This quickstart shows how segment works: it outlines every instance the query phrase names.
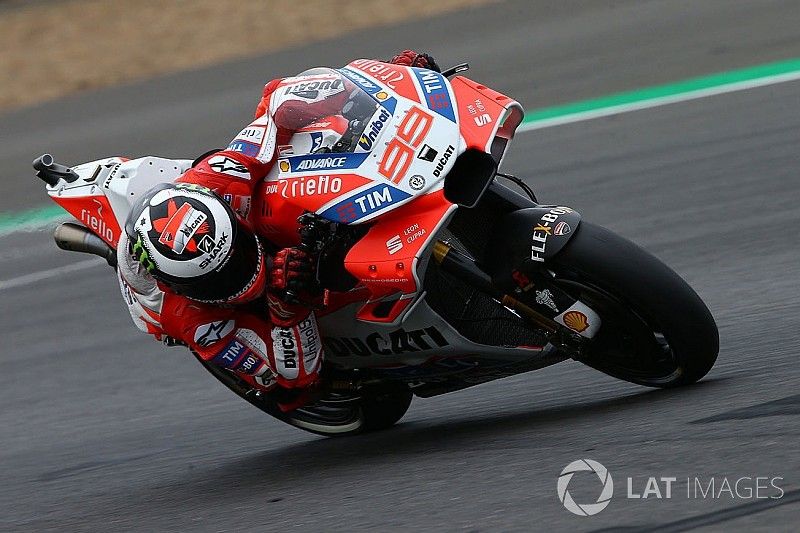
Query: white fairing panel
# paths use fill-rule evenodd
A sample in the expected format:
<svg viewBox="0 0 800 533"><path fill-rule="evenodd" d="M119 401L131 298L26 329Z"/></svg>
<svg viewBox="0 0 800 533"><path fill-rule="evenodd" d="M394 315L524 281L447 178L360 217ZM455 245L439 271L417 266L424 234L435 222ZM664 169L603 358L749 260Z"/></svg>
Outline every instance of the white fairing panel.
<svg viewBox="0 0 800 533"><path fill-rule="evenodd" d="M400 325L362 322L352 319L362 303L351 305L319 318L319 328L325 348L325 356L328 361L346 368L386 367L396 365L420 365L432 358L470 355L498 360L517 361L541 352L543 347L505 347L477 344L465 338L432 309L422 298L409 311Z"/></svg>
<svg viewBox="0 0 800 533"><path fill-rule="evenodd" d="M72 183L60 187L60 191L51 190L51 194L55 193L67 196L72 192L78 195L93 195L101 192L108 199L119 225L123 227L131 206L146 191L159 184L172 182L191 167L192 160L174 160L149 156L125 161L120 158L109 158L82 164L72 168L81 178Z"/></svg>
<svg viewBox="0 0 800 533"><path fill-rule="evenodd" d="M172 182L190 168L192 162L188 160L173 160L155 157L146 157L128 161L120 165L107 176L102 185L118 221L121 228L124 224L131 206L142 194L158 184Z"/></svg>

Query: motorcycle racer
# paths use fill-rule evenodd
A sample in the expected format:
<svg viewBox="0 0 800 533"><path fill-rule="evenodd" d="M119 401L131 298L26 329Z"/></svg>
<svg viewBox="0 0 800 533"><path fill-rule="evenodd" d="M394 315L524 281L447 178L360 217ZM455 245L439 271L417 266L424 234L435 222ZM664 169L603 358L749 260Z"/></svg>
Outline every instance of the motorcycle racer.
<svg viewBox="0 0 800 533"><path fill-rule="evenodd" d="M281 146L287 145L295 131L340 109L348 97L347 86L330 84L314 91L303 90L307 77L276 79L266 84L252 123L242 130L225 149L204 155L173 184L154 187L139 200L131 212L117 250L120 287L133 320L138 328L168 343L183 343L204 359L231 370L254 387L282 395L281 407L287 411L307 401L301 392L317 382L323 353L312 305L318 295L313 282L314 258L299 247L297 212L280 226L289 230L266 238L254 215L272 208L264 204L264 179L276 161ZM440 70L431 56L406 50L389 60L391 64Z"/></svg>

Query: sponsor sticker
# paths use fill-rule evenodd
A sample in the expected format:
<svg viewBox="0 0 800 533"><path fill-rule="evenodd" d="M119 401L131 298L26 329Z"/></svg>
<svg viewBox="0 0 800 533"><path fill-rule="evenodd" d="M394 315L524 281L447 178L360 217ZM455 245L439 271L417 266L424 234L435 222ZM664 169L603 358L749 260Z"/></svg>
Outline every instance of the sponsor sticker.
<svg viewBox="0 0 800 533"><path fill-rule="evenodd" d="M243 141L234 140L228 145L227 149L235 152L242 153L250 157L256 157L261 149L261 145Z"/></svg>
<svg viewBox="0 0 800 533"><path fill-rule="evenodd" d="M393 114L396 108L397 100L393 97L388 97L384 99L377 97L378 93L385 92L378 84L371 81L361 73L349 68L341 68L339 72L364 91L371 96L384 108Z"/></svg>
<svg viewBox="0 0 800 533"><path fill-rule="evenodd" d="M433 172L434 176L440 177L442 172L445 168L449 160L453 154L455 149L453 145L449 145L437 163L435 168Z"/></svg>
<svg viewBox="0 0 800 533"><path fill-rule="evenodd" d="M553 230L553 234L561 236L562 235L566 235L570 233L571 229L570 225L566 222L561 222L557 223Z"/></svg>
<svg viewBox="0 0 800 533"><path fill-rule="evenodd" d="M299 340L302 350L304 367L307 372L313 370L321 349L320 338L317 328L316 321L312 314L297 325L299 336Z"/></svg>
<svg viewBox="0 0 800 533"><path fill-rule="evenodd" d="M538 304L543 305L549 308L556 313L559 312L557 307L554 301L552 293L547 289L545 289L540 291L536 291L536 297L535 299Z"/></svg>
<svg viewBox="0 0 800 533"><path fill-rule="evenodd" d="M438 155L438 151L426 144L424 144L420 150L419 154L417 156L418 159L429 162L433 162Z"/></svg>
<svg viewBox="0 0 800 533"><path fill-rule="evenodd" d="M572 213L572 209L565 207L556 207L549 210L549 212L544 214L534 228L531 237L532 241L531 248L531 260L540 262L544 262L544 256L548 237L552 235L555 227L558 227L558 223L554 226L560 216L567 214ZM571 228L566 224L558 230L564 233L559 233L556 235L562 235L570 232Z"/></svg>
<svg viewBox="0 0 800 533"><path fill-rule="evenodd" d="M534 287L534 285L531 281L526 274L518 270L513 270L511 274L512 278L517 285L516 292L528 291Z"/></svg>
<svg viewBox="0 0 800 533"><path fill-rule="evenodd" d="M262 365L264 361L248 350L246 356L242 358L233 370L240 373L251 374L255 373Z"/></svg>
<svg viewBox="0 0 800 533"><path fill-rule="evenodd" d="M325 80L305 81L287 86L284 92L285 95L290 95L309 100L316 100L321 97L328 97L344 90L342 80L337 78L332 80Z"/></svg>
<svg viewBox="0 0 800 533"><path fill-rule="evenodd" d="M325 157L327 158L311 159L305 159L300 161L296 166L296 170L303 170L336 169L341 168L345 165L347 161L346 157Z"/></svg>
<svg viewBox="0 0 800 533"><path fill-rule="evenodd" d="M242 130L234 139L234 141L241 141L261 145L264 139L266 130L266 126L254 125L250 125Z"/></svg>
<svg viewBox="0 0 800 533"><path fill-rule="evenodd" d="M358 72L348 69L342 69L339 71L371 96L382 90L379 86Z"/></svg>
<svg viewBox="0 0 800 533"><path fill-rule="evenodd" d="M283 159L279 161L279 169L285 173L289 172L296 173L315 171L348 170L355 169L361 166L368 156L366 153L349 153L340 155L322 154L312 154L304 156L296 156Z"/></svg>
<svg viewBox="0 0 800 533"><path fill-rule="evenodd" d="M291 379L298 375L298 363L297 340L295 336L293 328L287 328L277 327L272 329L273 343L273 351L278 372L283 376Z"/></svg>
<svg viewBox="0 0 800 533"><path fill-rule="evenodd" d="M206 269L223 251L228 241L229 237L226 233L222 233L217 242L211 241L213 244L209 251L203 251L207 256L199 265L199 269Z"/></svg>
<svg viewBox="0 0 800 533"><path fill-rule="evenodd" d="M493 123L492 116L486 113L486 109L480 98L474 100L474 103L467 105L467 111L473 116L473 120L477 127L481 127Z"/></svg>
<svg viewBox="0 0 800 533"><path fill-rule="evenodd" d="M399 235L395 235L386 241L386 245L388 253L392 255L398 252L403 248L403 244Z"/></svg>
<svg viewBox="0 0 800 533"><path fill-rule="evenodd" d="M403 231L403 235L405 239L406 243L410 244L427 233L425 228L421 228L418 224L415 223L408 227Z"/></svg>
<svg viewBox="0 0 800 533"><path fill-rule="evenodd" d="M375 141L383 130L385 125L392 116L387 110L381 109L377 118L371 121L362 134L359 139L358 146L366 151L370 151L373 147Z"/></svg>
<svg viewBox="0 0 800 533"><path fill-rule="evenodd" d="M436 327L432 326L422 329L406 330L401 328L384 334L376 332L363 337L325 337L324 342L326 353L336 357L385 355L400 354L410 352L416 352L441 348L451 344Z"/></svg>
<svg viewBox="0 0 800 533"><path fill-rule="evenodd" d="M293 198L326 194L338 194L342 189L342 179L337 176L322 175L324 176L301 177L292 179L282 179L278 182L281 187L281 195L285 198Z"/></svg>
<svg viewBox="0 0 800 533"><path fill-rule="evenodd" d="M250 352L244 344L235 338L234 338L221 350L217 354L212 361L219 366L227 368L235 368L237 362L244 356L248 355Z"/></svg>
<svg viewBox="0 0 800 533"><path fill-rule="evenodd" d="M389 206L411 197L411 195L407 193L389 185L377 185L341 201L325 210L321 215L330 220L349 223L366 217Z"/></svg>
<svg viewBox="0 0 800 533"><path fill-rule="evenodd" d="M579 333L580 333L588 329L589 325L588 317L582 312L573 310L565 313L562 319L567 327Z"/></svg>
<svg viewBox="0 0 800 533"><path fill-rule="evenodd" d="M242 195L224 194L223 199L239 214L244 218L247 219L249 215L251 207L251 197L248 195ZM267 194L269 194L269 185L265 189ZM276 188L277 186L273 185L272 187Z"/></svg>
<svg viewBox="0 0 800 533"><path fill-rule="evenodd" d="M197 246L200 251L204 253L209 254L216 246L215 241L208 235L204 235L199 241Z"/></svg>
<svg viewBox="0 0 800 533"><path fill-rule="evenodd" d="M95 214L86 209L81 209L80 219L85 225L93 230L105 239L107 242L112 243L116 242L115 233L113 229L109 227L101 215L103 206L99 201L95 200L94 201L98 206Z"/></svg>
<svg viewBox="0 0 800 533"><path fill-rule="evenodd" d="M423 90L427 107L432 111L446 118L452 122L456 122L455 114L445 78L440 74L432 70L417 68L412 69Z"/></svg>
<svg viewBox="0 0 800 533"><path fill-rule="evenodd" d="M360 69L374 77L393 89L397 89L397 83L401 82L405 77L402 71L398 70L394 67L390 67L385 63L380 61L367 59L354 60L352 65ZM386 94L382 91L375 94L375 96L380 99L381 93Z"/></svg>
<svg viewBox="0 0 800 533"><path fill-rule="evenodd" d="M319 132L313 132L309 133L311 141L311 145L310 152L315 152L322 147L322 143L324 138L323 133ZM329 124L328 122L324 124Z"/></svg>
<svg viewBox="0 0 800 533"><path fill-rule="evenodd" d="M413 175L409 180L409 187L416 191L422 190L425 186L425 180L423 176L419 175Z"/></svg>

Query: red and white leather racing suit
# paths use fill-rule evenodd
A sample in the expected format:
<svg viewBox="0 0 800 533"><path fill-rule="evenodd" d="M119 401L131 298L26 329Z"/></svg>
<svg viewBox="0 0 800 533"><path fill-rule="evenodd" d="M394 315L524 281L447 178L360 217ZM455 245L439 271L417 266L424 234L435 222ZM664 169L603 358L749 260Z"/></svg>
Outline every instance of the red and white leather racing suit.
<svg viewBox="0 0 800 533"><path fill-rule="evenodd" d="M276 299L258 299L245 305L218 306L201 303L176 294L161 286L127 253L128 245L125 235L118 245L118 269L120 286L134 321L139 328L164 340L174 339L186 344L202 358L235 371L253 385L266 389L279 385L286 388L306 387L316 380L322 359L322 348L314 313L284 304ZM257 214L270 207L264 205L263 180L276 161L276 146L288 144L294 131L340 109L349 92L340 84L335 89L319 91L312 99L308 92L291 90L297 83L308 83L308 79L287 78L274 80L267 84L257 108L255 120L238 134L226 149L207 156L178 178L178 182L196 184L210 189L231 204L244 221L263 239ZM290 229L278 237L282 245L298 244L296 219L302 212L282 209L294 218L281 225Z"/></svg>
<svg viewBox="0 0 800 533"><path fill-rule="evenodd" d="M134 321L140 329L164 340L175 339L186 344L204 359L234 371L254 386L267 389L277 386L288 388L306 387L317 379L322 359L322 347L314 314L308 310L299 311L270 297L269 306L263 299L243 305L219 306L200 303L165 290L127 253L128 245L124 232L118 247L118 267L120 286ZM271 220L269 229L264 227L264 219L276 206L266 205L264 178L275 163L279 146L288 145L294 131L339 111L353 87L320 83L312 91L306 90L309 77L274 79L266 85L255 113L255 120L238 134L225 150L209 155L180 177L177 182L197 184L211 189L228 202L261 239L268 232L272 242L282 247L297 245L299 240L296 219L303 210L286 205L274 210L284 218L278 225L282 231L275 235L276 220ZM390 61L397 64L428 67L432 59L406 50Z"/></svg>

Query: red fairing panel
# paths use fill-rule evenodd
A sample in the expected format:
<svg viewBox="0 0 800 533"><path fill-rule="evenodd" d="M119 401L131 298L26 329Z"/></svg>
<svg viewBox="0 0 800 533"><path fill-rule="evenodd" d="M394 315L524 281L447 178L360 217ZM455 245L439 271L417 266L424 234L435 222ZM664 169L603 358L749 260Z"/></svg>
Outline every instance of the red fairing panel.
<svg viewBox="0 0 800 533"><path fill-rule="evenodd" d="M357 313L357 318L376 322L395 322L413 301L420 289L416 270L418 261L425 247L454 206L444 198L444 193L440 190L418 198L403 208L383 216L350 251L345 258L345 266L370 292L369 302ZM386 316L376 316L374 312L381 299L400 293L400 298Z"/></svg>
<svg viewBox="0 0 800 533"><path fill-rule="evenodd" d="M422 102L421 101L414 82L411 80L409 71L406 67L391 64L372 59L358 59L347 65L366 74L402 96L418 103Z"/></svg>
<svg viewBox="0 0 800 533"><path fill-rule="evenodd" d="M75 197L66 197L50 196L54 201L80 221L108 244L115 249L120 237L121 229L115 217L107 198L102 195Z"/></svg>
<svg viewBox="0 0 800 533"><path fill-rule="evenodd" d="M509 97L462 76L455 76L450 83L455 94L459 111L461 132L466 142L466 148L473 148L492 153L492 142L496 136L508 141L512 138L516 129L524 116L524 111L521 105ZM499 159L500 154L493 154Z"/></svg>
<svg viewBox="0 0 800 533"><path fill-rule="evenodd" d="M292 203L311 212L316 212L326 204L337 198L342 197L363 186L369 184L371 180L356 174L332 174L328 172L317 175L304 175L287 177L279 180L273 196L280 196L282 202L290 198ZM282 160L278 165L289 165L288 161ZM335 160L337 157L335 153L330 159Z"/></svg>

